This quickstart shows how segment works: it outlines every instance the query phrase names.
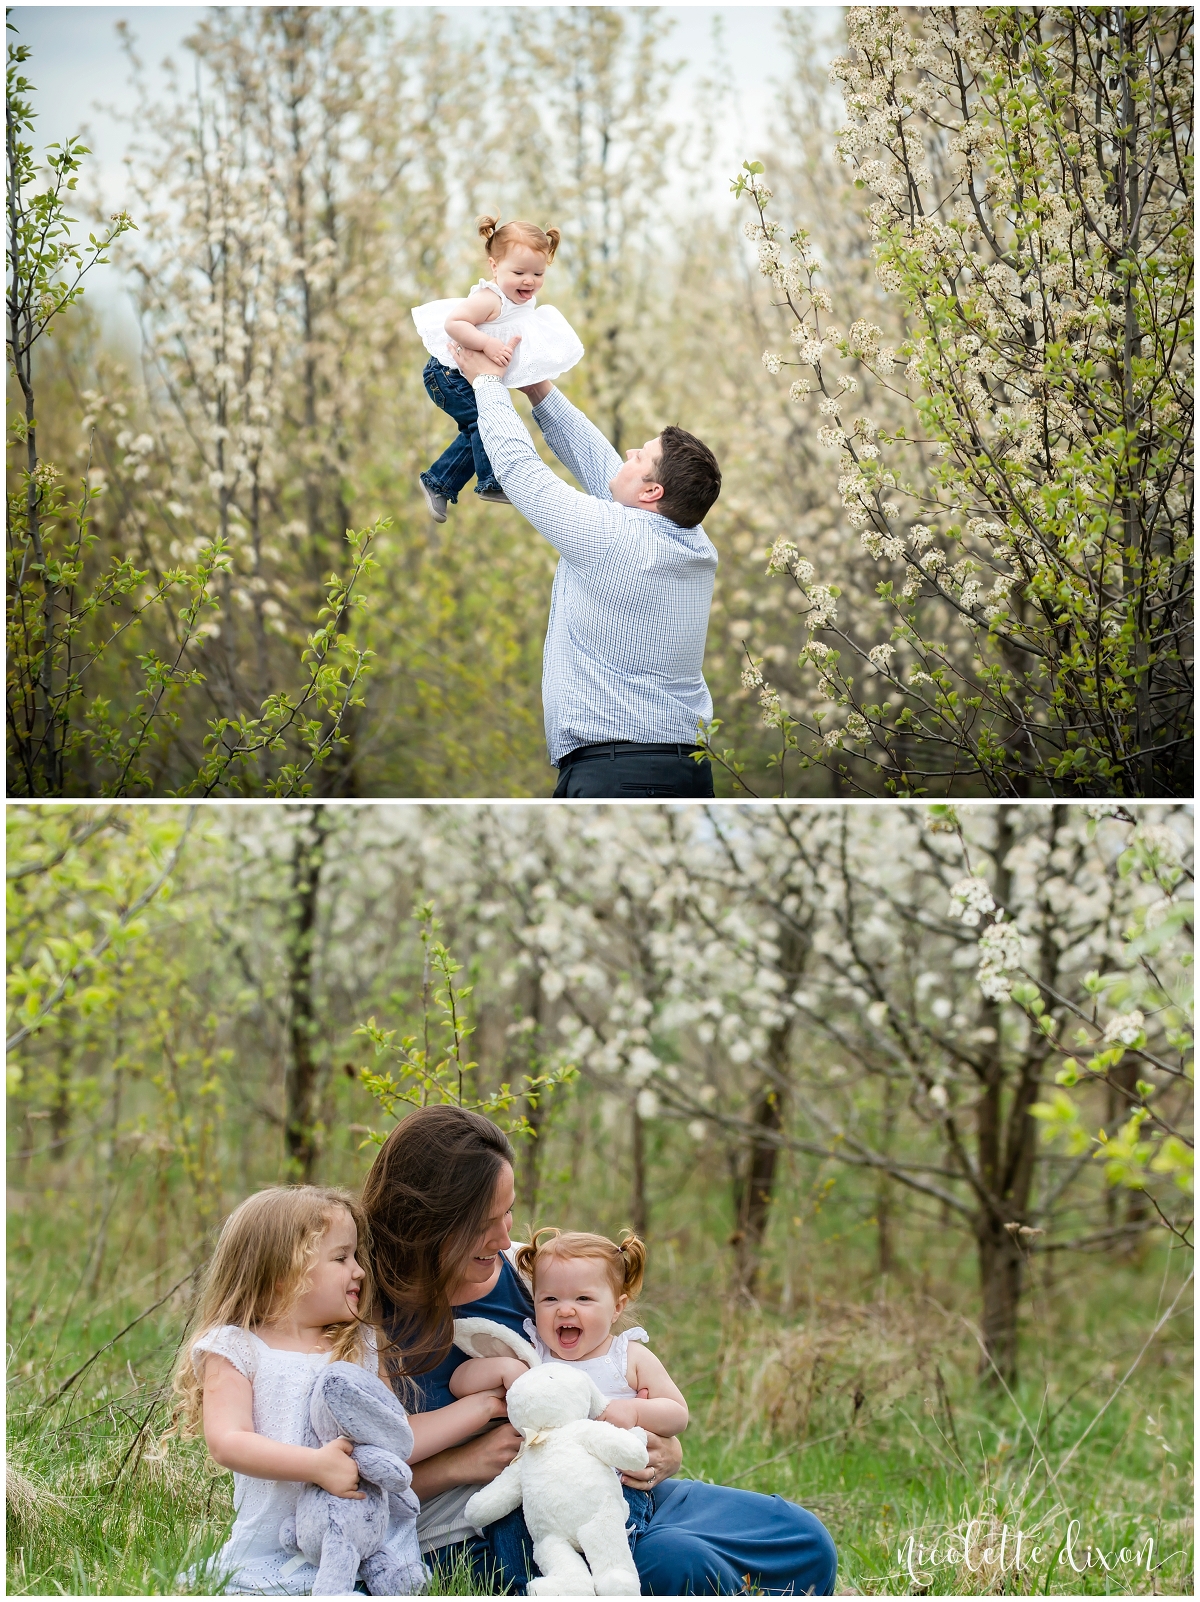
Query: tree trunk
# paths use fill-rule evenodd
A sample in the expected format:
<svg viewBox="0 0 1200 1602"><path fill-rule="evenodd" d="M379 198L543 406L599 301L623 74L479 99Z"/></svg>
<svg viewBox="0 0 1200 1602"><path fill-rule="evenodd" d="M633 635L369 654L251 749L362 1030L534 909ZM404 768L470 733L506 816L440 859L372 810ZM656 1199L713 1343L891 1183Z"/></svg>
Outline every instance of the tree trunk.
<svg viewBox="0 0 1200 1602"><path fill-rule="evenodd" d="M988 1001L982 1013L995 1038L985 1057L985 1084L977 1105L977 1160L979 1180L989 1200L981 1199L975 1222L982 1300L981 1334L984 1347L979 1374L987 1385L1014 1384L1017 1373L1017 1328L1023 1284L1025 1241L1019 1231L1028 1226L1039 1129L1029 1110L1039 1096L1049 1041L1033 1029L1018 1067L1006 1077L1001 1039L1001 1007ZM999 907L1008 908L1011 896L1011 874L1006 865L1014 840L1009 807L997 808L995 898ZM1053 921L1048 903L1043 901L1043 922L1036 970L1043 984L1057 985L1059 953L1051 937ZM1068 822L1070 809L1060 804L1052 807L1047 852L1048 863Z"/></svg>
<svg viewBox="0 0 1200 1602"><path fill-rule="evenodd" d="M643 1120L638 1110L635 1097L631 1110L632 1156L633 1177L631 1207L631 1226L635 1234L645 1240L648 1231L648 1206L646 1194L646 1174Z"/></svg>
<svg viewBox="0 0 1200 1602"><path fill-rule="evenodd" d="M120 1182L117 1173L117 1154L124 1072L119 1065L122 1048L120 1017L118 1012L118 1024L114 1050L115 1065L113 1074L106 1159L107 1201L96 1244L94 1262L88 1287L88 1295L94 1300L99 1293L103 1274L112 1212Z"/></svg>
<svg viewBox="0 0 1200 1602"><path fill-rule="evenodd" d="M881 1169L878 1173L875 1206L877 1237L877 1275L882 1280L893 1272L895 1264L892 1225L892 1181L886 1171ZM885 1157L891 1157L896 1121L896 1096L894 1081L888 1075L884 1084L880 1152Z"/></svg>
<svg viewBox="0 0 1200 1602"><path fill-rule="evenodd" d="M541 1134L546 1114L545 1097L525 1100L524 1113L533 1132L524 1142L518 1177L518 1197L523 1217L535 1227L540 1185ZM540 972L535 970L531 977L528 1008L522 1021L530 1020L534 1027L522 1035L522 1055L521 1072L535 1074L542 1023L543 1001Z"/></svg>
<svg viewBox="0 0 1200 1602"><path fill-rule="evenodd" d="M303 1183L311 1183L318 1153L316 1115L323 1071L317 1060L315 1041L318 1026L315 1002L313 960L320 884L324 858L324 842L333 825L329 808L313 805L295 833L292 867L292 922L288 937L289 1059L285 1075L285 1145L288 1164Z"/></svg>
<svg viewBox="0 0 1200 1602"><path fill-rule="evenodd" d="M790 1016L769 1032L766 1065L754 1104L752 1118L754 1129L739 1180L735 1184L735 1281L738 1294L750 1300L756 1293L762 1248L770 1216L780 1147L778 1137L783 1127L787 1084L790 1077L790 1048L794 1018ZM789 995L802 976L809 948L806 934L789 921L781 931L779 966Z"/></svg>
<svg viewBox="0 0 1200 1602"><path fill-rule="evenodd" d="M980 1378L993 1385L999 1383L999 1377L1010 1386L1015 1382L1017 1371L1017 1323L1023 1283L1023 1265L1021 1249L1016 1238L991 1214L980 1218L977 1225L977 1237L982 1296L981 1334L986 1354L980 1364Z"/></svg>
<svg viewBox="0 0 1200 1602"><path fill-rule="evenodd" d="M783 1095L776 1083L769 1081L760 1090L754 1112L755 1133L752 1137L739 1189L737 1227L734 1238L737 1291L746 1299L753 1298L756 1292L762 1246L770 1214L779 1149L776 1138L783 1124ZM786 1063L786 1044L791 1022L772 1033L769 1057L773 1065L781 1057ZM776 1044L776 1035L783 1035L782 1054Z"/></svg>
<svg viewBox="0 0 1200 1602"><path fill-rule="evenodd" d="M986 1001L981 1013L994 1038L984 1057L984 1082L976 1110L976 1146L979 1181L992 1200L990 1204L981 1198L974 1222L982 1303L981 1334L984 1348L979 1365L980 1380L991 1387L998 1383L998 1374L1009 1384L1015 1376L1017 1319L1021 1288L1019 1245L1004 1225L1012 1220L1004 1204L1002 1096L1005 1073L1001 1029L1001 1008L995 1001ZM1007 807L996 808L996 834L993 851L996 868L994 895L998 906L1007 909L1011 888L1011 873L1005 863L1015 841Z"/></svg>

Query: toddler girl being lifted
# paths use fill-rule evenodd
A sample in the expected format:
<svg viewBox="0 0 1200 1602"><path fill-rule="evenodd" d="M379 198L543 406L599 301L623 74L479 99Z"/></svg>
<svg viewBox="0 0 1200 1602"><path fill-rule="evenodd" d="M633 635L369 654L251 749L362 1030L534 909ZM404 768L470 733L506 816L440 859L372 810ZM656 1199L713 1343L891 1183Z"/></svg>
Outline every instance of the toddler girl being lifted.
<svg viewBox="0 0 1200 1602"><path fill-rule="evenodd" d="M538 306L536 299L561 238L558 229L543 230L527 222L511 222L498 227L498 218L481 217L477 227L487 249L491 279L481 278L465 300L438 300L412 309L413 320L430 357L422 376L429 398L458 424L459 436L419 478L433 520L445 523L447 502L454 502L474 474L477 494L486 501L508 504L480 440L474 391L454 361L453 344L482 352L504 370L504 383L511 388L530 386L559 376L577 363L585 352L568 321L554 307Z"/></svg>

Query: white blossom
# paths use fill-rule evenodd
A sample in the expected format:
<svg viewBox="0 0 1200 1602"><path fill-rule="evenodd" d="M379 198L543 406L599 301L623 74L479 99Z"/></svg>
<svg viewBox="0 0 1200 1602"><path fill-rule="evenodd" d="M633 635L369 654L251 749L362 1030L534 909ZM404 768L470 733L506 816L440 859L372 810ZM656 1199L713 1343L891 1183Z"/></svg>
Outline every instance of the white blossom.
<svg viewBox="0 0 1200 1602"><path fill-rule="evenodd" d="M977 927L982 915L993 912L996 905L988 884L978 877L970 876L960 880L951 887L948 916L960 919L966 927Z"/></svg>
<svg viewBox="0 0 1200 1602"><path fill-rule="evenodd" d="M981 935L978 943L979 961L977 976L981 991L989 1000L998 1001L1009 999L1011 992L1011 973L1023 965L1025 942L1016 924L998 921L988 926Z"/></svg>
<svg viewBox="0 0 1200 1602"><path fill-rule="evenodd" d="M1142 1012L1136 1009L1124 1014L1118 1014L1109 1020L1104 1032L1104 1041L1131 1046L1138 1042L1144 1031L1145 1018Z"/></svg>

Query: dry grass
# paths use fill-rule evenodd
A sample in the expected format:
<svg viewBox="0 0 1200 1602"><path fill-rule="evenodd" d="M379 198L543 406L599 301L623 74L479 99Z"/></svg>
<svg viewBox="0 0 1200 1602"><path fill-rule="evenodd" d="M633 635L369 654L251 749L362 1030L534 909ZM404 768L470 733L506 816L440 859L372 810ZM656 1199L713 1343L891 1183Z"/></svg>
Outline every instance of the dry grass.
<svg viewBox="0 0 1200 1602"><path fill-rule="evenodd" d="M52 1491L44 1477L20 1466L10 1458L6 1466L6 1527L8 1539L23 1542L37 1540L52 1521L66 1512L68 1505L65 1497Z"/></svg>
<svg viewBox="0 0 1200 1602"><path fill-rule="evenodd" d="M942 1369L962 1363L965 1333L960 1322L934 1304L919 1306L912 1302L841 1303L826 1300L782 1329L749 1312L731 1314L723 1332L723 1353L705 1423L708 1429L727 1428L734 1440L789 1441L840 1430L848 1431L891 1417L898 1408L919 1398L921 1405L936 1409L947 1395Z"/></svg>

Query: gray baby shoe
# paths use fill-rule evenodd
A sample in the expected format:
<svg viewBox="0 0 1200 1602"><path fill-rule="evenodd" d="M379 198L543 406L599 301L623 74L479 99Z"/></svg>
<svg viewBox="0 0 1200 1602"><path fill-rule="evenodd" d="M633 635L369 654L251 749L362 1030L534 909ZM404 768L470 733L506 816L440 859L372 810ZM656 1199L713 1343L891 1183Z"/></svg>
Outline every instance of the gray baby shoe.
<svg viewBox="0 0 1200 1602"><path fill-rule="evenodd" d="M419 480L420 487L427 503L432 519L437 523L444 523L447 519L447 501L445 496L432 492L423 480Z"/></svg>

